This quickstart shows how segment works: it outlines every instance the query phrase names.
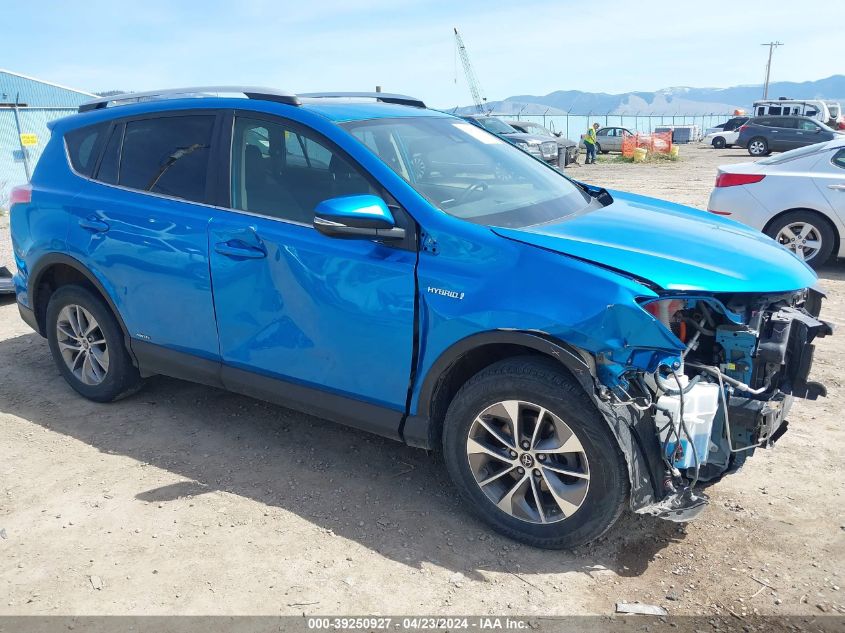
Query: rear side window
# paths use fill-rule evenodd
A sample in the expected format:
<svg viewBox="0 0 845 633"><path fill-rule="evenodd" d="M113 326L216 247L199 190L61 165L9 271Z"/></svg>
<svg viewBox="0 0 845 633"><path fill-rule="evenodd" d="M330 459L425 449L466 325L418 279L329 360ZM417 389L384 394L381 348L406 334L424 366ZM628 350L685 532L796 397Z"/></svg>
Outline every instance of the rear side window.
<svg viewBox="0 0 845 633"><path fill-rule="evenodd" d="M845 170L845 149L840 149L832 158L832 163L836 166L844 170Z"/></svg>
<svg viewBox="0 0 845 633"><path fill-rule="evenodd" d="M88 177L92 175L98 154L99 147L108 124L103 123L73 130L65 134L65 140L70 161L74 170L81 175Z"/></svg>
<svg viewBox="0 0 845 633"><path fill-rule="evenodd" d="M134 189L156 193L197 202L206 202L207 173L215 115L187 115L145 119L126 122L118 167L117 184ZM110 145L120 143L114 136L110 140Z"/></svg>

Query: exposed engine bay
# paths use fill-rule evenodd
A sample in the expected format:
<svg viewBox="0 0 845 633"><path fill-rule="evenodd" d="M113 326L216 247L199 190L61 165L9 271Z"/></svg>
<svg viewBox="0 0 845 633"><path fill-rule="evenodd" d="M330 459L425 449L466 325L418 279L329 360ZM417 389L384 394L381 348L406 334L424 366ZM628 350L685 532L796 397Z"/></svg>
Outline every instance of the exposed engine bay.
<svg viewBox="0 0 845 633"><path fill-rule="evenodd" d="M612 405L630 407L652 418L664 470L662 501L640 510L680 522L694 518L708 500L700 488L738 470L756 449L768 447L786 433L786 418L794 397L813 399L826 395L825 387L808 379L814 352L813 340L833 333L830 325L818 319L822 295L813 289L777 295L667 296L643 304L643 308L675 335L685 348L679 356L664 358L653 371L631 370L608 393Z"/></svg>

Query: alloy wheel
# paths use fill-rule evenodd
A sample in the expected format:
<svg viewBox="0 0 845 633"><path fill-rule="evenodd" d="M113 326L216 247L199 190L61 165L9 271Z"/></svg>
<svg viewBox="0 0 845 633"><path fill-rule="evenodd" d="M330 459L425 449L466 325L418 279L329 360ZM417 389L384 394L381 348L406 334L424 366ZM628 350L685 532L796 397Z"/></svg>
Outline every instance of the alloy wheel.
<svg viewBox="0 0 845 633"><path fill-rule="evenodd" d="M805 261L810 261L817 255L822 246L821 234L817 228L810 224L805 222L794 222L783 227L778 233L776 239L781 244L787 247L801 259Z"/></svg>
<svg viewBox="0 0 845 633"><path fill-rule="evenodd" d="M764 154L766 150L765 144L761 141L752 141L749 147L751 153L756 156Z"/></svg>
<svg viewBox="0 0 845 633"><path fill-rule="evenodd" d="M82 306L72 304L63 307L59 313L56 325L58 347L64 362L73 375L85 385L95 386L101 384L106 377L109 366L109 354L105 336L100 326L91 313Z"/></svg>
<svg viewBox="0 0 845 633"><path fill-rule="evenodd" d="M476 482L481 490L499 509L520 520L541 524L554 523L569 518L583 505L589 488L590 475L587 457L581 442L569 426L559 417L541 406L524 401L508 400L491 405L478 414L469 429L466 448L469 465Z"/></svg>

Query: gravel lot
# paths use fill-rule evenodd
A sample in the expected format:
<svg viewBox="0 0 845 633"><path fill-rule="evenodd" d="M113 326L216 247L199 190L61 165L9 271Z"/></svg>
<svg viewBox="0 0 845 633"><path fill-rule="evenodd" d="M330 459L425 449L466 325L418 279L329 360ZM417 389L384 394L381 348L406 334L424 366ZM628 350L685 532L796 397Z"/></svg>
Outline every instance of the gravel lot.
<svg viewBox="0 0 845 633"><path fill-rule="evenodd" d="M243 397L167 378L153 378L141 393L114 405L100 405L83 400L68 388L54 367L45 341L27 329L10 300L0 300L0 551L0 614L398 614L402 613L611 614L616 600L663 605L672 614L705 614L724 624L754 613L817 615L845 610L845 469L842 465L845 333L819 342L814 377L829 386L827 399L797 403L789 431L774 450L759 451L742 472L711 489L712 503L697 522L685 526L629 515L603 540L573 552L549 552L524 547L495 535L467 515L455 497L440 463L426 453ZM572 174L587 181L704 207L719 163L746 161L744 151L682 147L679 163L602 165L573 167ZM829 297L822 316L845 326L845 262L821 272Z"/></svg>

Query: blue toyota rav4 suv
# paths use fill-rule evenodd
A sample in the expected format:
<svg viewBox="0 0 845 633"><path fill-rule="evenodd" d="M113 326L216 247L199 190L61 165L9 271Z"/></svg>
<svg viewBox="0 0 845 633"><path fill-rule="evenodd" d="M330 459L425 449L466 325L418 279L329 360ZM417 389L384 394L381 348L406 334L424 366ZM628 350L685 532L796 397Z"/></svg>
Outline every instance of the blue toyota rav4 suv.
<svg viewBox="0 0 845 633"><path fill-rule="evenodd" d="M72 388L92 401L113 401L137 391L145 376L164 374L264 398L427 449L440 449L456 489L476 514L505 535L541 547L569 547L597 537L610 527L625 507L675 520L691 520L707 501L701 488L738 469L750 454L780 438L793 397L817 398L825 388L809 380L814 339L832 331L818 316L822 297L813 271L772 240L739 224L683 206L580 184L470 122L431 110L414 98L376 93L298 95L257 88L197 88L113 97L83 105L79 114L57 121L30 185L14 190L11 214L17 300L22 318L47 339L58 368Z"/></svg>

